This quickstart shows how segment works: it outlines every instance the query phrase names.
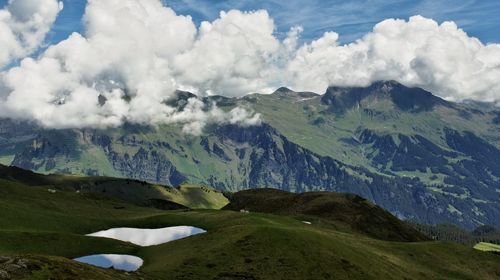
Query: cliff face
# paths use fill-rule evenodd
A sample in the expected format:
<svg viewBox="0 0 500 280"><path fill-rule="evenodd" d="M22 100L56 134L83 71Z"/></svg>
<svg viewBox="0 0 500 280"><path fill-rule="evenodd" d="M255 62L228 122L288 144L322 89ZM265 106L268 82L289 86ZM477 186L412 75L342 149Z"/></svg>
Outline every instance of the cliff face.
<svg viewBox="0 0 500 280"><path fill-rule="evenodd" d="M51 131L42 131L19 153L14 158L11 165L27 169L41 171L47 173L75 173L87 175L116 175L123 177L143 180L153 182L159 182L169 185L178 185L187 180L164 155L146 147L140 147L139 143L130 142L130 146L139 148L132 152L122 152L114 150L113 143L114 139L103 131L91 130L53 130Z"/></svg>

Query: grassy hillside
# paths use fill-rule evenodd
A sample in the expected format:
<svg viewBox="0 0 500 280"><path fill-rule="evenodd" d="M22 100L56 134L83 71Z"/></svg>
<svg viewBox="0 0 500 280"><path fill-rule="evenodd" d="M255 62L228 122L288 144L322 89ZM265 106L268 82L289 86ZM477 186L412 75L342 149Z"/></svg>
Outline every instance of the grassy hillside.
<svg viewBox="0 0 500 280"><path fill-rule="evenodd" d="M192 209L220 209L226 205L229 201L224 195L224 194L209 187L205 186L189 184L183 184L176 188L162 188L162 193L167 200L175 202L179 204L184 205Z"/></svg>
<svg viewBox="0 0 500 280"><path fill-rule="evenodd" d="M48 188L56 188L68 190L72 190L84 193L99 193L106 196L119 199L143 206L156 206L160 208L166 207L175 209L184 206L193 209L201 208L206 209L219 209L228 203L228 199L220 192L206 186L185 184L179 186L175 188L156 184L152 184L137 180L103 177L87 177L72 175L44 175L14 167L9 167L0 165L0 178L11 181L32 186L44 186Z"/></svg>
<svg viewBox="0 0 500 280"><path fill-rule="evenodd" d="M231 197L231 202L222 209L239 211L238 210L242 209L254 212L261 212L292 216L296 216L306 220L319 218L331 222L341 229L345 229L367 235L378 239L396 241L424 241L430 239L410 226L398 219L388 212L366 200L358 196L351 194L323 192L315 192L296 194L273 189L257 189L238 192Z"/></svg>
<svg viewBox="0 0 500 280"><path fill-rule="evenodd" d="M77 193L73 190L60 190L55 193L48 192L46 187L29 186L3 179L0 184L0 255L30 255L39 266L55 268L49 273L74 273L72 277L85 279L90 272L100 276L105 274L114 279L133 279L137 277L148 279L402 279L497 279L500 275L500 256L483 252L461 245L439 242L394 242L378 240L344 229L340 229L334 224L312 219L310 226L293 216L214 210L185 210L163 211L156 209L140 207L93 193ZM103 238L87 237L83 234L114 227L131 227L154 228L178 225L188 225L207 229L206 233L152 247L139 247L132 244ZM98 253L118 253L135 255L144 259L145 263L138 273L131 275L106 271L75 263L65 259ZM45 275L48 269L34 270L35 275Z"/></svg>
<svg viewBox="0 0 500 280"><path fill-rule="evenodd" d="M497 161L500 142L496 108L491 105L468 103L450 103L419 90L407 88L393 82L380 82L365 88L330 88L324 96L313 96L309 98L297 98L301 93L290 91L278 91L271 95L252 95L252 107L263 116L264 120L293 142L321 155L326 155L353 166L359 166L385 175L417 178L429 187L430 194L439 193L462 200L471 198L485 202L498 200L498 196L494 192L487 195L480 195L476 189L489 188L497 189L500 187L492 182L500 178L495 172L499 167L495 165L485 165L478 169L482 170L486 169L492 174L484 175L474 170L473 166L482 165L486 156L478 160L471 151L479 147L483 141L488 143L489 154ZM403 108L391 94L404 96L403 100L412 103L405 105L418 106L426 103L429 108L413 109ZM460 133L475 135L476 144L463 142L458 145L464 149L457 148L453 143L458 143ZM464 219L459 212L451 208L443 210L453 212L458 220ZM389 93L384 91L384 87L394 87L398 89ZM463 182L463 176L468 177L469 182ZM366 137L367 131L372 137ZM471 160L478 161L470 165Z"/></svg>

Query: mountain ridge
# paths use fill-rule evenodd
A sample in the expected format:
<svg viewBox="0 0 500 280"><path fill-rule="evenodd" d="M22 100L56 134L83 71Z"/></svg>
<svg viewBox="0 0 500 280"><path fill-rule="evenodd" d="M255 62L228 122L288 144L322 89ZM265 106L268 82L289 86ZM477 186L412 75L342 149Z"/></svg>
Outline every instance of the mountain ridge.
<svg viewBox="0 0 500 280"><path fill-rule="evenodd" d="M244 127L225 125L208 127L202 136L184 135L176 125L165 125L155 128L129 124L108 130L90 129L52 130L27 125L20 129L9 120L0 120L0 163L10 164L44 173L57 172L132 178L174 186L183 182L211 185L220 190L235 191L248 188L269 187L298 192L325 190L351 192L360 194L402 218L415 219L425 223L456 223L471 229L483 223L499 225L500 207L500 190L496 160L500 146L500 127L495 123L496 113L495 109L448 102L420 89L415 89L429 100L416 104L395 104L390 91L403 94L415 90L393 82L380 82L365 88L343 88L341 93L321 96L311 93L301 96L288 89L282 88L270 95L255 94L242 98L207 97L202 100L230 109L236 106L247 107L262 115L262 126ZM332 110L332 104L325 103L332 96L342 110ZM185 91L181 96L181 101L193 96ZM348 99L351 90L355 98Z"/></svg>
<svg viewBox="0 0 500 280"><path fill-rule="evenodd" d="M352 108L360 103L366 98L376 98L389 99L396 106L400 109L406 111L418 112L431 110L436 106L452 107L452 103L433 95L432 93L417 87L407 87L395 81L377 81L366 87L329 87L323 96L321 100L324 104L329 105L334 112L341 112Z"/></svg>
<svg viewBox="0 0 500 280"><path fill-rule="evenodd" d="M229 204L222 208L224 210L231 210L238 211L242 209L246 211L270 213L282 215L289 215L304 219L313 218L319 218L328 221L334 221L335 225L345 226L351 230L377 239L401 242L409 242L430 241L429 237L425 236L405 223L398 220L392 215L361 197L356 195L345 193L319 192L311 192L295 194L275 189L252 189L238 192L232 195Z"/></svg>

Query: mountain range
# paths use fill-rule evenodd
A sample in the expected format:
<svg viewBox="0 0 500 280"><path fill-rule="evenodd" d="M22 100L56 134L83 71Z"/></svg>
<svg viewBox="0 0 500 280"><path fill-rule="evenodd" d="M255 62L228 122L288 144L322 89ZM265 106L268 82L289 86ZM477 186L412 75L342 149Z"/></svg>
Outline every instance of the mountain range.
<svg viewBox="0 0 500 280"><path fill-rule="evenodd" d="M394 81L380 81L366 87L331 87L322 95L310 92L296 92L283 87L269 95L254 93L241 98L214 96L202 98L208 108L214 104L226 111L238 106L248 108L261 114L262 124L257 126L215 125L207 127L203 135L197 136L182 133L182 127L175 125L146 126L126 123L123 127L104 129L48 129L29 122L7 119L0 120L0 163L19 167L43 173L67 173L96 176L124 177L175 186L185 183L208 185L224 192L267 187L294 192L324 191L347 192L360 195L394 214L399 218L425 224L453 223L469 229L486 224L500 226L500 109L493 104L470 101L459 103L446 101L423 89L407 87ZM178 91L176 99L169 102L181 110L187 98L197 98L189 92Z"/></svg>

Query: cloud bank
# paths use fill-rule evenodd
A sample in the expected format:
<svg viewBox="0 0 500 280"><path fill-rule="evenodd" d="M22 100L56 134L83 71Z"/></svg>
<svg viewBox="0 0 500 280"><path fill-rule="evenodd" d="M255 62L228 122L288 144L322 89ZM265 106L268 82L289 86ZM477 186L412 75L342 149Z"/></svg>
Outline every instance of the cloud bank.
<svg viewBox="0 0 500 280"><path fill-rule="evenodd" d="M10 0L5 8L0 10L0 69L5 66L13 60L23 58L37 49L42 43L46 35L50 30L58 14L63 9L63 3L56 0Z"/></svg>
<svg viewBox="0 0 500 280"><path fill-rule="evenodd" d="M500 44L483 45L478 39L470 37L452 22L440 23L418 16L405 20L388 19L377 24L372 31L353 43L345 45L338 44L338 33L327 32L321 38L301 46L298 39L302 30L299 26L291 29L286 39L280 40L274 35L275 23L265 10L245 12L235 10L221 12L218 19L195 26L191 17L179 15L158 0L89 0L84 17L85 34L73 33L69 38L49 48L37 58L24 58L19 65L0 74L0 116L34 120L45 126L58 128L118 126L124 122L147 124L172 123L182 124L185 132L199 134L205 125L211 123L232 123L251 125L260 123L259 116L239 107L227 113L214 106L208 106L196 98L190 98L182 110L168 105L168 101L175 98L175 89L190 90L201 96L214 94L237 97L253 92L267 93L284 84L297 90L308 90L323 93L329 85L363 86L377 80L396 80L410 86L419 86L450 100L474 99L484 101L494 101L500 99ZM16 18L30 21L32 12L20 6L14 9L16 3L31 2L58 3L54 1L12 0L0 18L0 31L6 20L4 14L17 14ZM45 34L58 12L35 12L40 24L35 24L39 29L28 28L26 32ZM30 39L24 53L11 51L4 57L4 64L15 58L25 56L43 40L43 35L32 36L38 40Z"/></svg>
<svg viewBox="0 0 500 280"><path fill-rule="evenodd" d="M500 98L500 44L483 45L478 39L470 37L453 22L445 22L440 25L432 19L427 19L420 16L413 16L409 21L390 19L381 22L374 27L373 31L350 45L341 45L337 44L338 34L329 31L322 37L300 48L288 66L287 73L292 75L291 80L297 88L321 91L329 85L367 85L376 80L396 80L407 85L421 87L449 100L460 101L466 99L474 99L484 101L493 101Z"/></svg>
<svg viewBox="0 0 500 280"><path fill-rule="evenodd" d="M177 123L184 124L184 132L199 134L206 124L214 122L221 123L225 122L251 125L259 123L258 116L238 107L227 114L215 106L207 106L193 97L182 110L164 104L175 97L175 90L183 85L177 81L189 81L188 85L206 84L210 81L221 80L228 76L223 73L231 71L241 73L247 65L254 63L254 59L239 58L239 53L235 53L230 61L225 60L221 62L215 56L219 45L233 43L227 50L242 48L246 43L247 37L233 38L226 32L238 32L245 34L256 31L261 22L255 17L268 18L265 12L245 14L236 11L221 15L221 19L211 24L205 22L198 32L190 17L180 16L157 0L89 0L84 17L86 34L73 33L68 39L49 47L38 59L28 58L22 60L19 67L15 67L3 73L1 78L4 89L0 110L4 116L37 121L44 126L57 128L118 126L125 121L144 124ZM201 75L189 74L211 57L206 70L198 71ZM254 45L256 49L267 43L263 41ZM205 53L210 45L215 48L211 53ZM219 57L228 58L228 53L219 53ZM249 118L241 118L242 113ZM184 55L187 50L190 54Z"/></svg>

